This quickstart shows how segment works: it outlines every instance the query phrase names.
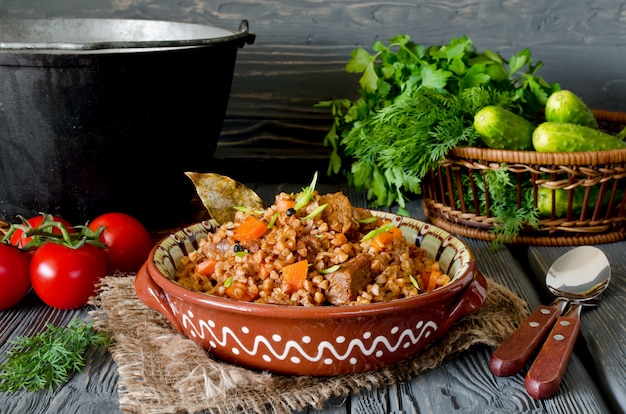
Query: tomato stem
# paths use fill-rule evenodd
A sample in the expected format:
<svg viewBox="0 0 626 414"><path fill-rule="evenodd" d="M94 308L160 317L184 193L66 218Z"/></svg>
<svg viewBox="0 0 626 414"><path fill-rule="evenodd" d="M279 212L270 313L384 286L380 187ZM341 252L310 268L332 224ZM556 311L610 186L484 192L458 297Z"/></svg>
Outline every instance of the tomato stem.
<svg viewBox="0 0 626 414"><path fill-rule="evenodd" d="M105 228L103 225L95 232L86 225L72 227L76 232L70 232L66 225L53 219L51 215L42 213L44 218L40 225L33 227L23 216L18 216L22 222L21 224L13 224L2 240L2 243L10 244L11 236L18 230L22 231L22 238L30 238L27 244L22 247L23 250L34 250L46 243L51 242L63 245L73 249L78 249L88 243L100 248L106 247L106 245L100 241L100 237ZM59 229L60 233L53 232L54 228Z"/></svg>

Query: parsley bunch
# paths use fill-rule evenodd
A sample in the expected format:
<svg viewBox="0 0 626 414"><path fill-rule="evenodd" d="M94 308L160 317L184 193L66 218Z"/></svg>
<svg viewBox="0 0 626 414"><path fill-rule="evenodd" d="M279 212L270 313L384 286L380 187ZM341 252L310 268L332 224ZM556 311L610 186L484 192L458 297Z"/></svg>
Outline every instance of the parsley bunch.
<svg viewBox="0 0 626 414"><path fill-rule="evenodd" d="M474 114L486 105L499 105L531 120L535 119L552 92L560 89L559 84L550 84L535 74L543 66L542 62L533 63L530 51L526 48L506 60L498 53L488 50L479 52L468 37L455 38L445 45L427 46L411 41L409 35L399 35L388 40L387 45L380 41L375 42L371 53L360 47L353 51L346 67L347 72L361 74L359 81L359 98L355 100L341 99L319 102L316 107L330 108L333 119L333 123L324 140L324 145L331 148L328 175L343 173L350 185L366 190L371 207L388 207L397 202L400 213L406 213L405 206L406 200L421 193L420 181L453 147L482 145L473 126Z"/></svg>

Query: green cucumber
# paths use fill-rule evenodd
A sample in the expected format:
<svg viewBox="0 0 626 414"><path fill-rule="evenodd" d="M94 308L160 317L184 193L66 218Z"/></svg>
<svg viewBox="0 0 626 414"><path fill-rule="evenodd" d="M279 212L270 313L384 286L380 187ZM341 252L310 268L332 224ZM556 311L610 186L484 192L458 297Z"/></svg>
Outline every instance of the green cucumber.
<svg viewBox="0 0 626 414"><path fill-rule="evenodd" d="M552 190L544 187L539 187L537 194L537 208L541 216L550 217L552 212ZM555 211L555 215L557 218L566 216L569 199L569 190L559 189L555 189L554 199ZM574 216L579 215L582 211L586 189L585 187L576 187L574 191L572 202L572 212ZM591 211L595 208L598 201L599 189L596 187L591 187L587 203L587 212ZM615 205L619 205L623 196L623 191L617 189L616 197L614 201ZM603 201L603 207L606 208L610 200L610 192L606 192Z"/></svg>
<svg viewBox="0 0 626 414"><path fill-rule="evenodd" d="M497 106L486 106L480 110L475 114L473 124L474 128L488 147L496 149L501 149L524 150L532 148L532 135L536 125L522 117L504 108Z"/></svg>
<svg viewBox="0 0 626 414"><path fill-rule="evenodd" d="M585 103L575 94L568 90L560 90L551 94L548 99L545 106L545 119L549 122L560 122L576 124L598 129L598 124L596 119L591 111Z"/></svg>
<svg viewBox="0 0 626 414"><path fill-rule="evenodd" d="M591 151L610 150L626 148L626 143L609 134L593 128L574 124L557 122L544 122L537 126L532 135L532 143L536 152L570 152Z"/></svg>

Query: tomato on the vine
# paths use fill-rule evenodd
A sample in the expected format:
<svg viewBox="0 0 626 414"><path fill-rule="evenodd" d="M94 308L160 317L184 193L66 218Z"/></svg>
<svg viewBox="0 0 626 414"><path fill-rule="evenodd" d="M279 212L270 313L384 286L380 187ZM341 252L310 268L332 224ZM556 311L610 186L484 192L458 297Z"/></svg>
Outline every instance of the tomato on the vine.
<svg viewBox="0 0 626 414"><path fill-rule="evenodd" d="M16 228L9 239L9 243L22 249L26 247L28 243L32 240L32 237L23 237L24 230ZM32 217L26 220L25 226L29 226L33 228L37 228L41 226L46 217L42 214ZM52 215L48 215L48 220L60 223L70 232L77 232L68 221L60 217ZM50 230L52 234L60 234L62 233L60 229L56 227L52 227Z"/></svg>
<svg viewBox="0 0 626 414"><path fill-rule="evenodd" d="M33 289L42 301L50 306L60 309L75 309L84 306L90 297L95 294L95 287L97 283L108 272L105 259L99 248L87 243L75 248L53 242L49 242L38 248L31 259L30 270L31 281Z"/></svg>
<svg viewBox="0 0 626 414"><path fill-rule="evenodd" d="M26 296L29 291L31 286L29 274L29 263L28 259L24 253L13 246L4 243L0 243L0 310L7 309L17 304Z"/></svg>
<svg viewBox="0 0 626 414"><path fill-rule="evenodd" d="M105 227L100 236L100 241L107 245L102 250L107 261L109 271L136 272L146 260L153 245L151 235L141 222L128 214L116 212L111 212L100 215L87 226L95 232L101 227Z"/></svg>

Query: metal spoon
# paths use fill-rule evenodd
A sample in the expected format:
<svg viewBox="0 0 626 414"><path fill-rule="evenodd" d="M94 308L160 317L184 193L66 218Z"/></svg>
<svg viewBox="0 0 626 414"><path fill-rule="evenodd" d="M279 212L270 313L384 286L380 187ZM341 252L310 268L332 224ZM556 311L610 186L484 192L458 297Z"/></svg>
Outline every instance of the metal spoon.
<svg viewBox="0 0 626 414"><path fill-rule="evenodd" d="M611 276L610 265L606 256L600 249L590 246L583 246L569 252L563 256L566 260L559 259L551 269L546 279L547 286L553 294L564 296L573 301L567 314L558 318L547 339L529 370L525 379L525 386L529 395L536 399L544 399L553 396L557 391L567 367L568 362L580 329L580 316L583 305L590 305L590 300L599 296L608 286ZM592 301L592 305L597 304Z"/></svg>
<svg viewBox="0 0 626 414"><path fill-rule="evenodd" d="M546 279L546 284L551 292L558 296L550 306L541 305L529 316L524 321L512 335L495 350L490 359L489 366L493 374L497 376L508 376L519 373L545 338L557 319L563 312L569 300L582 300L597 296L600 292L588 294L588 290L599 289L598 285L607 284L610 276L610 270L608 260L602 251L594 247L588 246L580 246L566 253L556 260L547 272Z"/></svg>

